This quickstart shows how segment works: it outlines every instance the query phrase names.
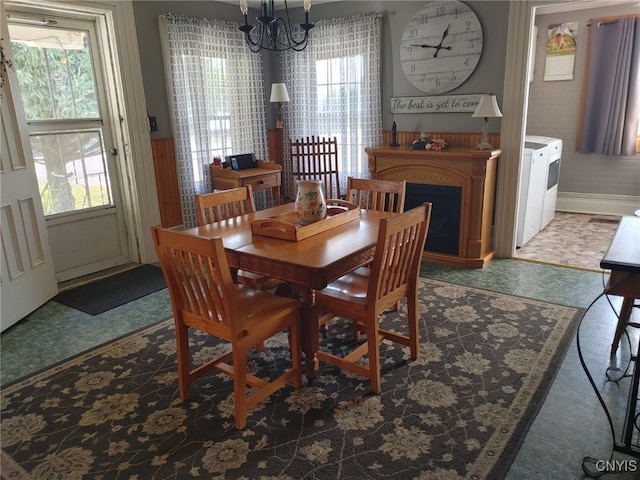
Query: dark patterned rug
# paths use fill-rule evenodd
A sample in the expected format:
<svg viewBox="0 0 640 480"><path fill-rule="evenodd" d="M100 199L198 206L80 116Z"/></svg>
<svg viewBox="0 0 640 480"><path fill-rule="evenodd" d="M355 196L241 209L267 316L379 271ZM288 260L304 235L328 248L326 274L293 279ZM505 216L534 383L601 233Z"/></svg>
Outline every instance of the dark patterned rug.
<svg viewBox="0 0 640 480"><path fill-rule="evenodd" d="M166 321L100 347L1 389L2 478L20 479L262 479L500 479L506 474L571 342L581 311L573 308L425 279L421 284L421 350L418 362L406 363L406 349L383 344L383 394L376 396L369 393L367 381L322 364L316 382L297 390L287 386L249 413L247 430L235 431L232 413L232 381L215 373L194 383L191 399L183 403L178 396L173 321ZM253 355L249 368L264 373L279 371L288 357L286 336L282 335L268 343L266 353ZM350 324L335 320L323 344L337 350L350 339ZM197 344L196 364L224 347L203 335L193 335ZM386 327L403 329L406 310L385 314Z"/></svg>

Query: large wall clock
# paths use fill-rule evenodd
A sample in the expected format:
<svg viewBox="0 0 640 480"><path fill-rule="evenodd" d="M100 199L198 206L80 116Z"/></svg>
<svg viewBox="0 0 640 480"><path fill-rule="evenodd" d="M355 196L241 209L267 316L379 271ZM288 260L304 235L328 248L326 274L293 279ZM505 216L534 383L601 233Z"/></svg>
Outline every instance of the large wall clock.
<svg viewBox="0 0 640 480"><path fill-rule="evenodd" d="M433 1L428 3L411 18L404 31L401 41L400 59L405 76L416 87L424 92L434 94L448 92L458 87L469 78L479 63L483 47L483 34L480 22L474 11L465 3L458 1Z"/></svg>

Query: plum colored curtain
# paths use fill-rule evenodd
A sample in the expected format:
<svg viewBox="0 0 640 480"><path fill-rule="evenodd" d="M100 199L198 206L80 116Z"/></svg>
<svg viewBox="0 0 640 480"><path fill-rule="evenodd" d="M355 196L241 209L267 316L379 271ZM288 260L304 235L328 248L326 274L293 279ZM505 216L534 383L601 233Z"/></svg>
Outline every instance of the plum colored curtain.
<svg viewBox="0 0 640 480"><path fill-rule="evenodd" d="M590 42L583 102L579 145L578 152L583 153L596 153L610 155L632 156L636 154L636 140L640 115L640 17L625 17L612 20L603 20L591 19Z"/></svg>

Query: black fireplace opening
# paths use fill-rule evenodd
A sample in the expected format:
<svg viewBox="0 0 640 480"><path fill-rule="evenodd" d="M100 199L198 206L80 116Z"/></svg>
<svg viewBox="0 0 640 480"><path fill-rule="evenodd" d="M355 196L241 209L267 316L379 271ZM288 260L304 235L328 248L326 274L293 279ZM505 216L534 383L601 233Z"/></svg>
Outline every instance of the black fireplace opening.
<svg viewBox="0 0 640 480"><path fill-rule="evenodd" d="M418 206L425 202L430 202L432 206L431 218L425 247L425 251L455 255L459 255L459 242L461 209L462 187L421 184L407 183L405 202L405 211Z"/></svg>

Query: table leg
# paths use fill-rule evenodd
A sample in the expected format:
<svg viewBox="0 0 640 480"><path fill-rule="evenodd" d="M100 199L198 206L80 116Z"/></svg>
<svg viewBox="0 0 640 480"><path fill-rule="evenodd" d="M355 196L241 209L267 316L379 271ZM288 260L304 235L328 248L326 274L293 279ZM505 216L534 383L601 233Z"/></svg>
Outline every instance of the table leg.
<svg viewBox="0 0 640 480"><path fill-rule="evenodd" d="M318 313L317 306L315 302L315 292L311 289L305 288L300 290L302 307L301 306L302 338L302 348L306 361L306 375L309 386L316 377L318 366L317 353L319 346Z"/></svg>
<svg viewBox="0 0 640 480"><path fill-rule="evenodd" d="M619 314L619 318L613 340L611 350L611 355L615 355L622 335L629 321L631 313L634 303L635 299L628 297L624 297L621 309Z"/></svg>

